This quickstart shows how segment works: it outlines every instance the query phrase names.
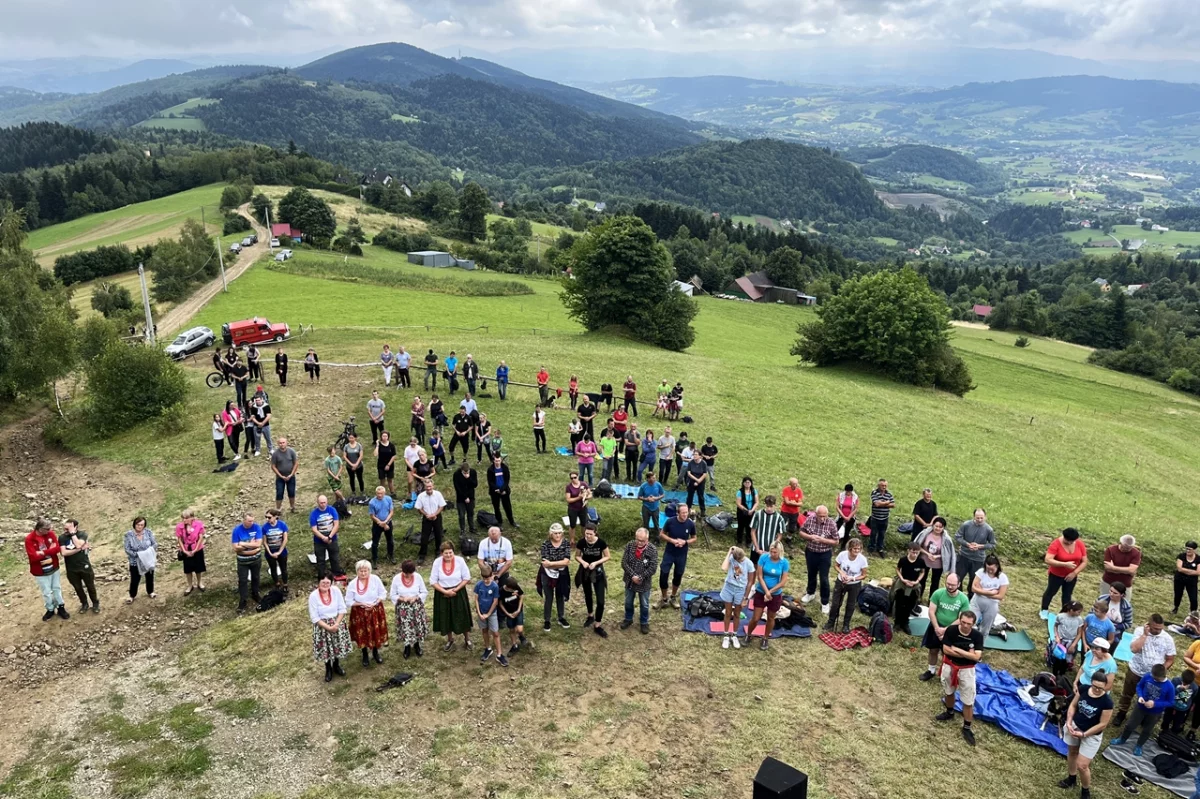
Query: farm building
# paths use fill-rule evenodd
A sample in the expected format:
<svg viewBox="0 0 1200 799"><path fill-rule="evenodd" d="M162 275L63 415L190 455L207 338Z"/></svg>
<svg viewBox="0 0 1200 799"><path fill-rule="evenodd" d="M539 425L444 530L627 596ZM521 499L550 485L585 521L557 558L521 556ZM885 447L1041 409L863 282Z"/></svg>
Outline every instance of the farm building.
<svg viewBox="0 0 1200 799"><path fill-rule="evenodd" d="M688 296L693 296L695 286L690 283L686 283L678 280L673 281L673 285L683 293Z"/></svg>
<svg viewBox="0 0 1200 799"><path fill-rule="evenodd" d="M1130 239L1127 243L1124 249L1127 251L1134 252L1138 251L1145 245L1145 240L1141 239Z"/></svg>
<svg viewBox="0 0 1200 799"><path fill-rule="evenodd" d="M409 263L436 268L457 267L469 270L475 269L475 262L471 260L459 259L447 252L439 251L416 251L407 253Z"/></svg>
<svg viewBox="0 0 1200 799"><path fill-rule="evenodd" d="M992 306L984 304L975 304L973 307L973 312L977 320L987 319L991 314L993 310Z"/></svg>
<svg viewBox="0 0 1200 799"><path fill-rule="evenodd" d="M275 223L271 225L271 232L273 237L278 238L286 236L298 242L303 241L303 234L301 230L293 227L287 223Z"/></svg>
<svg viewBox="0 0 1200 799"><path fill-rule="evenodd" d="M777 286L768 278L765 272L757 272L732 280L725 288L725 293L759 302L782 302L788 304L810 305L815 304L816 298L802 293L795 289Z"/></svg>

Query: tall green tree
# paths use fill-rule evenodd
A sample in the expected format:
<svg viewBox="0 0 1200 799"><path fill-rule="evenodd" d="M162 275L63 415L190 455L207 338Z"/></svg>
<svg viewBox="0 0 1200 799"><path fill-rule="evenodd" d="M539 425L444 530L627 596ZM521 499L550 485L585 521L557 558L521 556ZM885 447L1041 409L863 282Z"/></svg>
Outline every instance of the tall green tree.
<svg viewBox="0 0 1200 799"><path fill-rule="evenodd" d="M91 299L91 307L100 313L107 319L133 309L132 295L128 288L119 284L108 281L103 281L95 287Z"/></svg>
<svg viewBox="0 0 1200 799"><path fill-rule="evenodd" d="M215 250L215 243L196 220L188 220L184 225L179 239L160 242L155 246L149 264L154 274L152 294L157 302L178 302L190 296L199 285L216 276L219 271L219 263Z"/></svg>
<svg viewBox="0 0 1200 799"><path fill-rule="evenodd" d="M837 294L818 307L818 321L801 324L798 329L800 336L790 353L819 366L853 363L870 366L899 381L942 389L961 396L974 387L965 363L949 346L949 310L944 301L915 271L907 267L898 272L879 272L846 281Z"/></svg>
<svg viewBox="0 0 1200 799"><path fill-rule="evenodd" d="M566 261L572 273L564 278L561 298L570 315L590 331L612 326L627 326L630 334L639 339L672 350L684 350L695 340L691 323L697 311L696 303L673 286L675 274L668 251L649 227L637 217L617 216L593 228L589 234L575 242Z"/></svg>
<svg viewBox="0 0 1200 799"><path fill-rule="evenodd" d="M487 234L486 216L490 207L490 201L484 189L474 182L470 182L464 186L459 202L459 212L458 220L462 235L471 243L486 238Z"/></svg>
<svg viewBox="0 0 1200 799"><path fill-rule="evenodd" d="M336 217L328 204L303 187L294 187L280 201L278 205L279 221L288 223L293 227L299 229L317 246L324 246L332 239L336 231Z"/></svg>

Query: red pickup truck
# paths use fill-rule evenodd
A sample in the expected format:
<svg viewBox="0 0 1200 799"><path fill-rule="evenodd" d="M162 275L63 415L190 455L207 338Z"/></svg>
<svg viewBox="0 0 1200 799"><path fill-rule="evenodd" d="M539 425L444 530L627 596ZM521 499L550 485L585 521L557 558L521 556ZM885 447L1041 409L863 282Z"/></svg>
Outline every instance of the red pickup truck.
<svg viewBox="0 0 1200 799"><path fill-rule="evenodd" d="M270 342L280 342L289 337L290 331L287 324L273 324L264 318L255 317L251 319L227 323L222 326L222 337L226 345L237 346Z"/></svg>

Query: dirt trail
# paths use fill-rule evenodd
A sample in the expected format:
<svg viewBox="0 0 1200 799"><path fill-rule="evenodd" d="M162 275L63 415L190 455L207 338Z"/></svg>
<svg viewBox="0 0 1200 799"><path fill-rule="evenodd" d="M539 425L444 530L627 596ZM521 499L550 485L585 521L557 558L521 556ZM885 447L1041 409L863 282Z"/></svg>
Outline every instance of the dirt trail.
<svg viewBox="0 0 1200 799"><path fill-rule="evenodd" d="M160 338L164 341L184 327L185 323L223 290L222 278L218 277L199 289L187 300L173 308L159 319ZM268 245L270 238L269 231L250 215L248 202L238 208L238 214L250 221L259 239L259 243L253 247L243 251L234 267L226 270L226 281L232 282L239 277L254 264L270 252Z"/></svg>

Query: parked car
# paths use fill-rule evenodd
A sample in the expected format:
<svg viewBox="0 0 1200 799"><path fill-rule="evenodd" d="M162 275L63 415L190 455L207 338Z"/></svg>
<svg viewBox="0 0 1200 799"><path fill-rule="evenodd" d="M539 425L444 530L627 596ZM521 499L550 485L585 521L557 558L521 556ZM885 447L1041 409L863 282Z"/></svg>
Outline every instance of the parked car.
<svg viewBox="0 0 1200 799"><path fill-rule="evenodd" d="M277 253L274 259L278 262L283 262L292 258L294 253L291 249L284 249Z"/></svg>
<svg viewBox="0 0 1200 799"><path fill-rule="evenodd" d="M241 247L248 247L254 245L254 240L250 237L245 237L241 243Z"/></svg>
<svg viewBox="0 0 1200 799"><path fill-rule="evenodd" d="M270 239L269 246L272 248L276 248L280 246L280 242L278 238L273 237Z"/></svg>
<svg viewBox="0 0 1200 799"><path fill-rule="evenodd" d="M229 246L229 251L235 253L240 253L242 246L238 243L234 243Z"/></svg>
<svg viewBox="0 0 1200 799"><path fill-rule="evenodd" d="M256 233L252 233L248 236L252 245L259 243L258 242L258 238Z"/></svg>
<svg viewBox="0 0 1200 799"><path fill-rule="evenodd" d="M164 350L169 357L179 359L215 344L215 336L212 330L205 326L194 327L179 334Z"/></svg>
<svg viewBox="0 0 1200 799"><path fill-rule="evenodd" d="M274 341L279 342L287 338L290 334L290 330L287 324L273 324L264 318L255 317L250 319L222 324L222 338L226 345L237 346L248 344L256 344Z"/></svg>

